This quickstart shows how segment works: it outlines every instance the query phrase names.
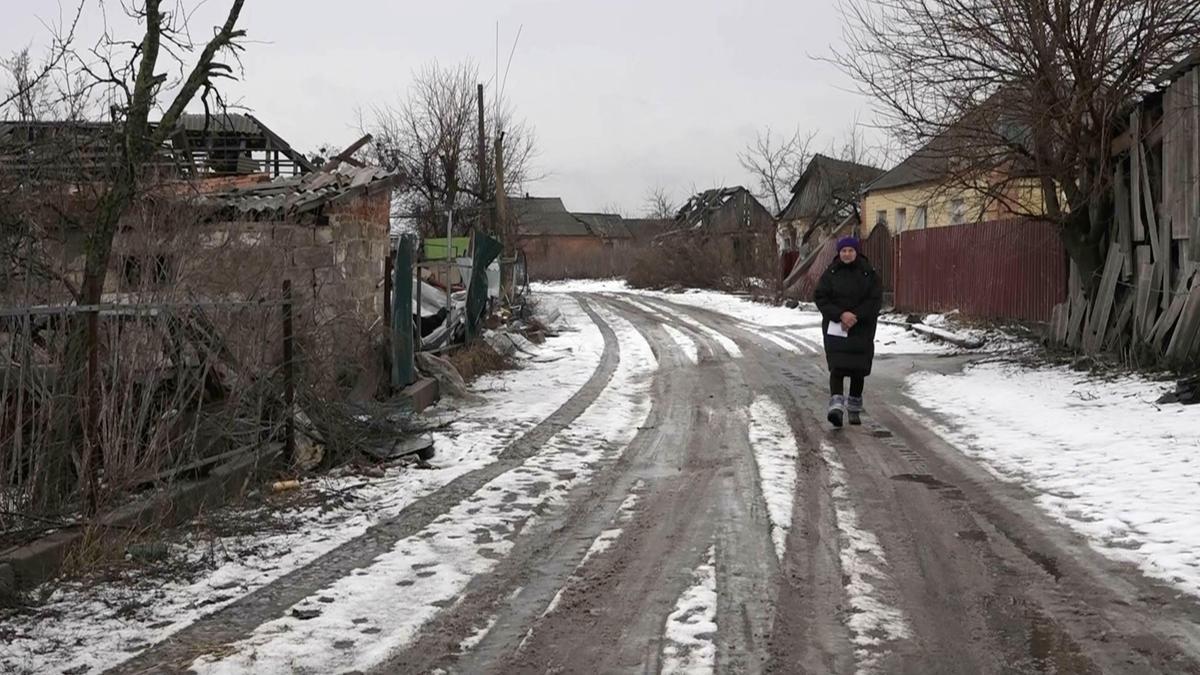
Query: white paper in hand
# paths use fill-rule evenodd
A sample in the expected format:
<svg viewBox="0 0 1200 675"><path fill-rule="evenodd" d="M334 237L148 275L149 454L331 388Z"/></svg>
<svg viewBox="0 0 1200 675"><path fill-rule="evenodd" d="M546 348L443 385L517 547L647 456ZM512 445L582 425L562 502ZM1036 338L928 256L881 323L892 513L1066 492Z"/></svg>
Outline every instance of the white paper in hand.
<svg viewBox="0 0 1200 675"><path fill-rule="evenodd" d="M830 322L828 326L827 333L828 335L838 337L848 337L848 333L839 322Z"/></svg>

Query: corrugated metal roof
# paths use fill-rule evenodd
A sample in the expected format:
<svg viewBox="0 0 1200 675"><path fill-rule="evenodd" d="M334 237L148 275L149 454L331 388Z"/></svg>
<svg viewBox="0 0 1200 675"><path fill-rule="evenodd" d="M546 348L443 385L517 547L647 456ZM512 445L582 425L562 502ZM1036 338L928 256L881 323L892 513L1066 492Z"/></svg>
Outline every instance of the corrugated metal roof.
<svg viewBox="0 0 1200 675"><path fill-rule="evenodd" d="M346 196L355 191L394 182L398 175L377 167L356 167L343 163L332 170L312 173L207 195L201 198L201 203L218 207L233 209L241 213L260 213L275 212L281 215L311 211L325 204Z"/></svg>
<svg viewBox="0 0 1200 675"><path fill-rule="evenodd" d="M179 117L178 126L189 132L202 132L206 129L211 132L231 132L252 135L258 135L262 133L262 129L254 119L247 115L239 113L217 113L206 117L204 114L184 114Z"/></svg>
<svg viewBox="0 0 1200 675"><path fill-rule="evenodd" d="M603 238L616 239L629 239L634 237L626 226L623 218L616 214L592 213L573 213L572 215L585 223L592 233Z"/></svg>
<svg viewBox="0 0 1200 675"><path fill-rule="evenodd" d="M643 218L639 219L625 219L624 224L634 238L640 240L647 241L667 231L673 225L673 221L666 219Z"/></svg>
<svg viewBox="0 0 1200 675"><path fill-rule="evenodd" d="M587 236L592 234L585 223L568 212L560 198L527 197L509 197L509 204L513 214L517 221L519 234L534 236Z"/></svg>

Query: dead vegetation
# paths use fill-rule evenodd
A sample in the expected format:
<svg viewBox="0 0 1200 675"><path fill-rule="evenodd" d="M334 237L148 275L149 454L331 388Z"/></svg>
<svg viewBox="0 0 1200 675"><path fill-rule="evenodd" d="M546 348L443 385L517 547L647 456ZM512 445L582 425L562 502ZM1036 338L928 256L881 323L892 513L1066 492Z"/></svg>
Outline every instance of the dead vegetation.
<svg viewBox="0 0 1200 675"><path fill-rule="evenodd" d="M511 359L502 355L484 341L480 340L466 346L454 350L447 355L447 359L454 367L466 382L471 382L483 376L511 369L515 367Z"/></svg>
<svg viewBox="0 0 1200 675"><path fill-rule="evenodd" d="M720 242L703 239L677 237L661 243L636 249L631 255L630 269L625 279L631 287L653 290L667 290L675 288L691 288L735 292L750 292L759 287L761 278L770 278L769 265L766 261L752 260L735 261L736 254L731 255Z"/></svg>
<svg viewBox="0 0 1200 675"><path fill-rule="evenodd" d="M627 281L631 287L655 290L662 290L674 287L679 287L724 290L725 276L719 253L715 249L692 241L669 246L659 245L642 248L633 253Z"/></svg>

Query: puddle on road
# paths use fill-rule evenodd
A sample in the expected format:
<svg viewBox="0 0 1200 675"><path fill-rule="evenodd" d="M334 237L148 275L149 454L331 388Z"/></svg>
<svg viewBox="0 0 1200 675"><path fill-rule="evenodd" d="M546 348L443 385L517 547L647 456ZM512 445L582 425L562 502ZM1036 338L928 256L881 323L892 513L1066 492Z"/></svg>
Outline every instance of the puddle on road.
<svg viewBox="0 0 1200 675"><path fill-rule="evenodd" d="M891 480L923 484L931 489L939 489L953 487L929 474L922 474L906 473L890 476Z"/></svg>
<svg viewBox="0 0 1200 675"><path fill-rule="evenodd" d="M1059 675L1088 675L1101 672L1084 655L1073 639L1054 622L1032 607L1026 606L1025 617L1028 622L1027 643L1029 653L1037 672Z"/></svg>

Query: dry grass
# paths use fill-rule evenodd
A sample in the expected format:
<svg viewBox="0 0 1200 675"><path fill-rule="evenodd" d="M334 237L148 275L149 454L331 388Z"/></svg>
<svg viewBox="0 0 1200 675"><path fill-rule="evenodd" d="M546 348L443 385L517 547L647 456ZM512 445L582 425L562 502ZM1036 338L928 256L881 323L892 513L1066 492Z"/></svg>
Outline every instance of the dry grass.
<svg viewBox="0 0 1200 675"><path fill-rule="evenodd" d="M456 369L466 382L470 382L484 375L512 369L514 365L510 359L500 354L484 341L478 340L473 344L456 349L448 354L447 358Z"/></svg>

